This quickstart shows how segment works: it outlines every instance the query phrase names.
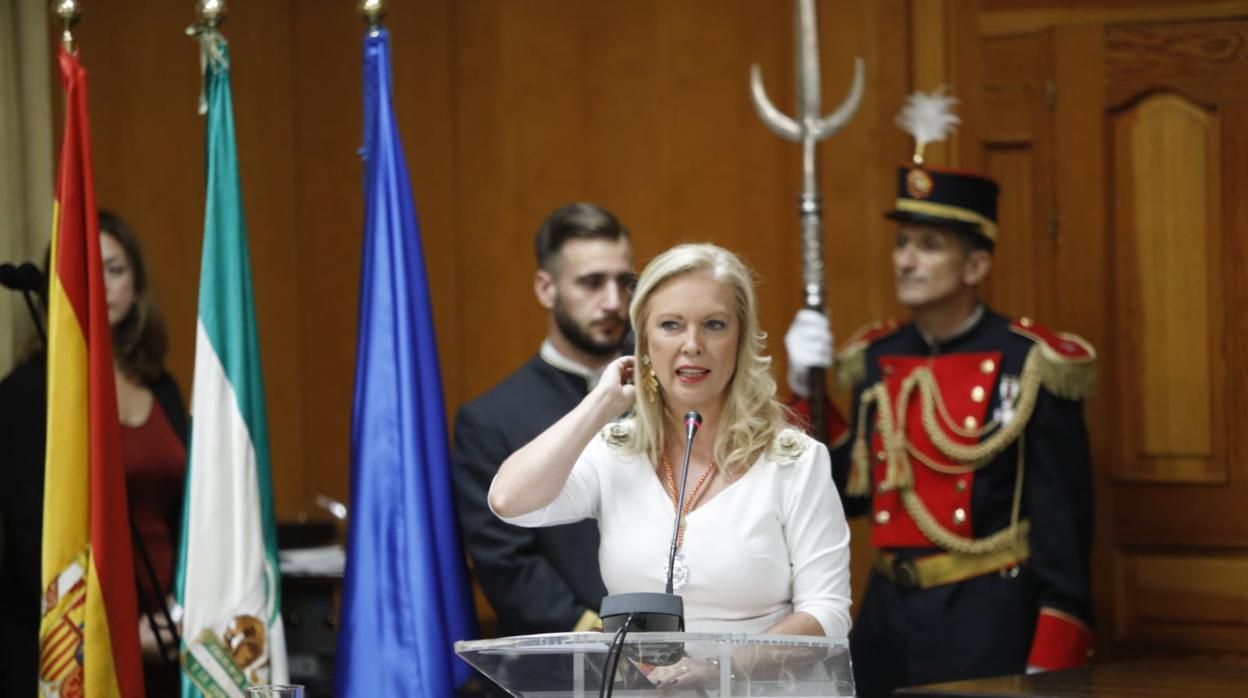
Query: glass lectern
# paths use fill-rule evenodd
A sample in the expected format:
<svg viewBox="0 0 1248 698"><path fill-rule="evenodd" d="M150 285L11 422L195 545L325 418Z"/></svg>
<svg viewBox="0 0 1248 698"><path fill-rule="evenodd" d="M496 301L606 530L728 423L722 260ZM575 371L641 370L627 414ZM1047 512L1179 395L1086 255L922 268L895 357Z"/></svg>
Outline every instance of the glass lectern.
<svg viewBox="0 0 1248 698"><path fill-rule="evenodd" d="M622 698L636 696L705 696L709 698L735 696L812 698L855 695L847 640L797 636L697 633L633 633L625 635L612 683L613 695ZM599 695L613 633L566 633L523 636L455 643L456 653L478 670L518 698L593 698Z"/></svg>

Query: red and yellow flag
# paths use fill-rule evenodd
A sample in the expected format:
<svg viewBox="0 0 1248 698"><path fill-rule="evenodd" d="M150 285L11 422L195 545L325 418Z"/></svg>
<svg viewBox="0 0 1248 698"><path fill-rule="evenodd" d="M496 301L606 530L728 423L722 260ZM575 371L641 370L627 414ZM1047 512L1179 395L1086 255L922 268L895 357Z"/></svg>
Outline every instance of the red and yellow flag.
<svg viewBox="0 0 1248 698"><path fill-rule="evenodd" d="M144 689L138 639L137 609L111 342L102 270L88 126L86 74L76 56L61 49L58 57L62 81L67 94L65 123L56 189L49 278L47 442L42 565L43 594L40 633L40 695L95 698L143 696Z"/></svg>

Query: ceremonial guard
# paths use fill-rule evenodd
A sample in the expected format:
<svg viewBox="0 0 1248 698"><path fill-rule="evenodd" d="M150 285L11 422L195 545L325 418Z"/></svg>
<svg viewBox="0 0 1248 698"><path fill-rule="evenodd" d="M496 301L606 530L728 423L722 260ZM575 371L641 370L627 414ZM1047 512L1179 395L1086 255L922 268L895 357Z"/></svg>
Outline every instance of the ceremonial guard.
<svg viewBox="0 0 1248 698"><path fill-rule="evenodd" d="M875 563L852 635L852 655L860 696L887 695L898 686L1080 666L1085 662L1090 640L1089 555L1092 522L1089 452L1082 402L1092 386L1095 352L1089 344L1074 335L1055 332L1027 318L1012 320L984 307L976 290L989 271L997 239L997 184L985 177L924 166L921 146L941 138L956 118L950 108L954 100L940 93L913 95L898 120L918 141L914 162L899 169L896 207L886 215L899 223L894 254L898 299L912 311L911 323L877 323L857 333L836 357L838 381L853 388L851 435L833 457L848 514L870 514Z"/></svg>

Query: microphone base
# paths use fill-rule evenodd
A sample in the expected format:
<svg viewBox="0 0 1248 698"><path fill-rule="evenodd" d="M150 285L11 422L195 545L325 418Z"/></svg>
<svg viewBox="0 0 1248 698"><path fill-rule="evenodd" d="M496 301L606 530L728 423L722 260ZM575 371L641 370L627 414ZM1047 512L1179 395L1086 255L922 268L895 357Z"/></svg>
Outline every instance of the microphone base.
<svg viewBox="0 0 1248 698"><path fill-rule="evenodd" d="M605 633L615 633L628 622L627 632L684 632L683 598L673 594L641 592L612 595L603 598L599 613ZM637 650L625 650L627 656L635 660L661 666L673 664L684 656L683 643L648 644L642 657ZM629 615L634 616L629 623Z"/></svg>

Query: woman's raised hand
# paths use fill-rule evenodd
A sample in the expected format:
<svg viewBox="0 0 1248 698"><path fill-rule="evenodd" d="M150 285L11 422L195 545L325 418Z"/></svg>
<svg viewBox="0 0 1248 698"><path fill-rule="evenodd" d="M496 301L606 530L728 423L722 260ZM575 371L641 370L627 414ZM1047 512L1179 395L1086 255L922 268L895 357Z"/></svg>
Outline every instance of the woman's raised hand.
<svg viewBox="0 0 1248 698"><path fill-rule="evenodd" d="M609 411L611 420L629 410L634 405L637 394L637 388L635 384L636 370L636 361L634 356L622 356L608 364L594 390L605 409Z"/></svg>

